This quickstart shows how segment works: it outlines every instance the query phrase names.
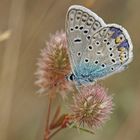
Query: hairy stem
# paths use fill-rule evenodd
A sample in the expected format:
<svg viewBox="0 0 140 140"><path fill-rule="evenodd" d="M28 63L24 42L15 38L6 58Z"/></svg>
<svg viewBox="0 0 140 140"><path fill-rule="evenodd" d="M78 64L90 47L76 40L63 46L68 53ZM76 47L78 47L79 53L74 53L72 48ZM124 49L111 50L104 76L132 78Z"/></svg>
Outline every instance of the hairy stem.
<svg viewBox="0 0 140 140"><path fill-rule="evenodd" d="M44 139L45 140L49 140L48 136L49 134L49 125L50 119L51 107L52 101L51 97L47 100L49 100L48 103L48 110L47 115L46 128L46 133Z"/></svg>

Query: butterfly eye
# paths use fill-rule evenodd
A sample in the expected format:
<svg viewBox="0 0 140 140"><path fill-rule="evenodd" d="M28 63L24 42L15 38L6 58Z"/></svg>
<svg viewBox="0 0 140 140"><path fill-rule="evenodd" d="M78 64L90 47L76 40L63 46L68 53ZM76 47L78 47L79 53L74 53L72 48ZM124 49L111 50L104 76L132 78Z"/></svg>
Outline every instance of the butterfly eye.
<svg viewBox="0 0 140 140"><path fill-rule="evenodd" d="M74 73L73 75L72 73L69 77L68 75L68 80L73 81L75 77Z"/></svg>

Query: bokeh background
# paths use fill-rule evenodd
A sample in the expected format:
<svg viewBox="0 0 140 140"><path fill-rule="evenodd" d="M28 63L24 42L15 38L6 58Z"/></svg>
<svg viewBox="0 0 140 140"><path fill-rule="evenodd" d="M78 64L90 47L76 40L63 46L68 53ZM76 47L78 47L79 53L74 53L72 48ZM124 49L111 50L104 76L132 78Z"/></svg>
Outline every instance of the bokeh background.
<svg viewBox="0 0 140 140"><path fill-rule="evenodd" d="M108 121L102 129L98 130L95 136L88 134L84 132L78 133L78 131L71 129L67 129L55 136L53 140L83 140L87 139L92 140L140 140L140 53L140 38L140 0L0 0L0 35L6 32L11 33L10 37L0 42L0 140L43 140L43 136L47 110L47 96L39 97L35 94L38 88L34 84L35 78L34 73L36 70L36 63L40 53L40 49L45 47L45 41L49 39L49 35L54 33L58 30L64 29L66 11L70 5L75 4L84 5L92 10L104 19L106 23L118 23L125 27L130 32L134 47L134 59L127 70L119 74L114 75L102 81L102 84L109 89L109 93L114 95L115 108L110 121Z"/></svg>

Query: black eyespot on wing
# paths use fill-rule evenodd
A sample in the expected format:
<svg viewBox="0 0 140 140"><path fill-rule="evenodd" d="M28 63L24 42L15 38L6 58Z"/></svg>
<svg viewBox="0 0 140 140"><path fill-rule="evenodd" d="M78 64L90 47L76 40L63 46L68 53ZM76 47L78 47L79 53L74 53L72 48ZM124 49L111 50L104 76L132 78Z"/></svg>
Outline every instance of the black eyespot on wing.
<svg viewBox="0 0 140 140"><path fill-rule="evenodd" d="M120 37L121 41L123 38L124 37Z"/></svg>
<svg viewBox="0 0 140 140"><path fill-rule="evenodd" d="M75 29L78 29L78 26L75 26Z"/></svg>
<svg viewBox="0 0 140 140"><path fill-rule="evenodd" d="M73 41L76 42L81 42L81 39L79 38L77 38Z"/></svg>
<svg viewBox="0 0 140 140"><path fill-rule="evenodd" d="M75 29L72 28L69 30L73 31Z"/></svg>
<svg viewBox="0 0 140 140"><path fill-rule="evenodd" d="M88 30L84 30L84 33L87 34L88 32Z"/></svg>
<svg viewBox="0 0 140 140"><path fill-rule="evenodd" d="M110 42L107 42L107 45L110 45Z"/></svg>
<svg viewBox="0 0 140 140"><path fill-rule="evenodd" d="M78 29L82 30L83 28L83 26L82 26Z"/></svg>
<svg viewBox="0 0 140 140"><path fill-rule="evenodd" d="M79 52L76 54L79 56L82 54Z"/></svg>
<svg viewBox="0 0 140 140"><path fill-rule="evenodd" d="M112 72L114 69L112 66L111 68Z"/></svg>
<svg viewBox="0 0 140 140"><path fill-rule="evenodd" d="M89 61L89 59L86 58L85 61L87 64Z"/></svg>
<svg viewBox="0 0 140 140"><path fill-rule="evenodd" d="M104 39L103 42L107 42L107 39Z"/></svg>
<svg viewBox="0 0 140 140"><path fill-rule="evenodd" d="M89 36L87 36L88 41L91 37Z"/></svg>
<svg viewBox="0 0 140 140"><path fill-rule="evenodd" d="M100 50L99 52L98 50L97 54L101 54Z"/></svg>
<svg viewBox="0 0 140 140"><path fill-rule="evenodd" d="M105 67L105 64L100 65L103 67Z"/></svg>
<svg viewBox="0 0 140 140"><path fill-rule="evenodd" d="M112 62L115 63L116 62L115 59L112 59Z"/></svg>
<svg viewBox="0 0 140 140"><path fill-rule="evenodd" d="M99 46L101 44L99 43L101 42L97 41L95 42L96 46Z"/></svg>
<svg viewBox="0 0 140 140"><path fill-rule="evenodd" d="M95 63L96 64L100 63L96 60Z"/></svg>
<svg viewBox="0 0 140 140"><path fill-rule="evenodd" d="M90 49L88 50L90 50L94 49L93 48L90 44L88 48Z"/></svg>

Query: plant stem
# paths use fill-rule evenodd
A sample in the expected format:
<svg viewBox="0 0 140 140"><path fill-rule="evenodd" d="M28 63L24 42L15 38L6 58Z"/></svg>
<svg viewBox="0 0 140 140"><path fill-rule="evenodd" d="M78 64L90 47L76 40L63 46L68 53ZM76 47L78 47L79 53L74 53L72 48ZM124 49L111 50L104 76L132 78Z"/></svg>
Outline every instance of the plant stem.
<svg viewBox="0 0 140 140"><path fill-rule="evenodd" d="M47 115L46 128L46 133L44 138L44 140L50 140L49 139L47 136L50 134L49 133L49 123L50 119L51 107L52 101L51 97L49 97L48 104L48 110ZM48 138L46 139L46 138L47 137Z"/></svg>
<svg viewBox="0 0 140 140"><path fill-rule="evenodd" d="M55 131L49 136L48 136L47 140L49 140L56 134L64 128L62 127L59 128Z"/></svg>

